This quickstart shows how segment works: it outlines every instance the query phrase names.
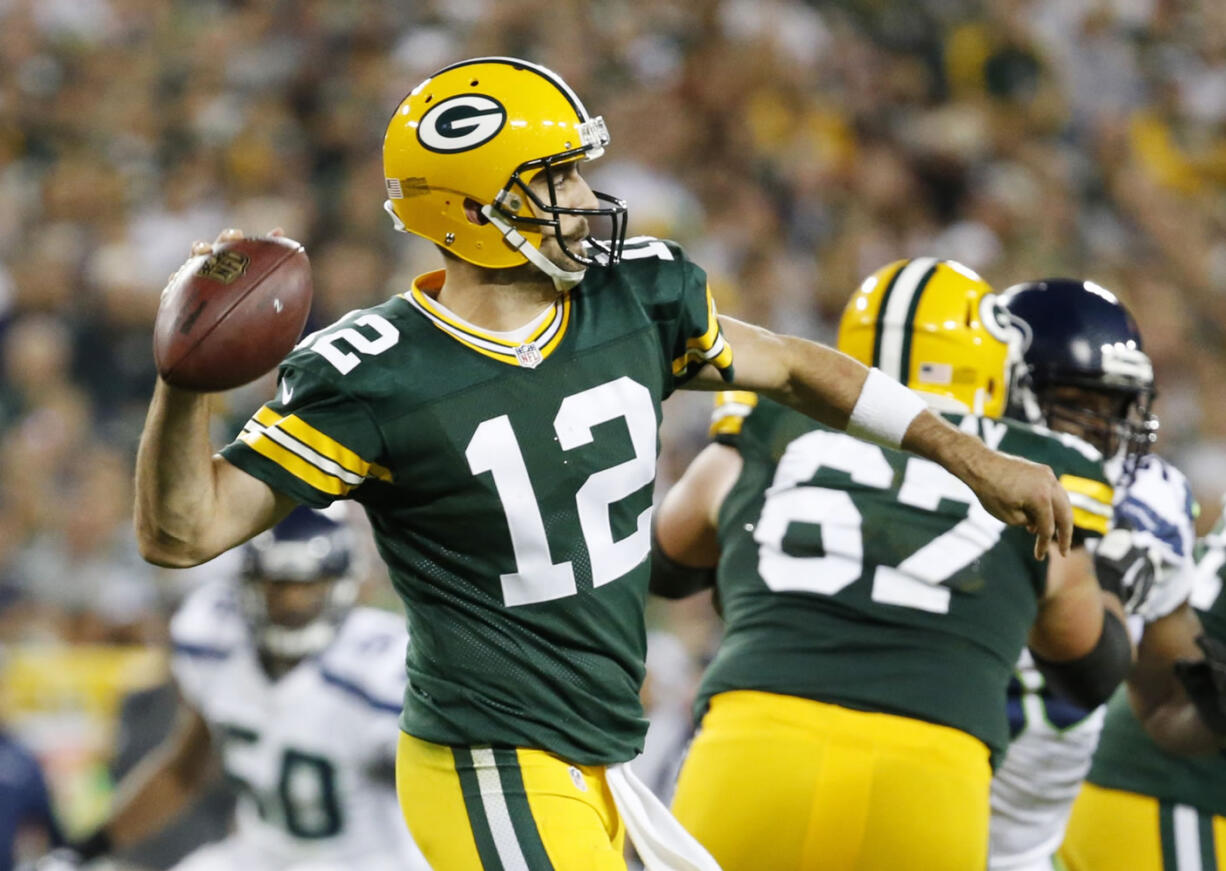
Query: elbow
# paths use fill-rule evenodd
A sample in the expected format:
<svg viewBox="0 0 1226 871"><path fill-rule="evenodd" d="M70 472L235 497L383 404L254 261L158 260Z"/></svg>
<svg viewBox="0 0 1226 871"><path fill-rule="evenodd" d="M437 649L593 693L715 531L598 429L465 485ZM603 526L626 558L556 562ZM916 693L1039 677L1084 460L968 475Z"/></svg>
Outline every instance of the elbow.
<svg viewBox="0 0 1226 871"><path fill-rule="evenodd" d="M143 559L151 564L166 568L188 568L206 562L214 555L195 545L190 541L175 535L156 525L145 522L138 516L135 525L135 531L139 551Z"/></svg>
<svg viewBox="0 0 1226 871"><path fill-rule="evenodd" d="M1068 661L1051 661L1045 659L1032 649L1032 656L1051 689L1080 707L1091 710L1106 702L1127 674L1131 664L1132 651L1126 628L1116 616L1108 612L1104 615L1102 631L1095 647L1082 657Z"/></svg>

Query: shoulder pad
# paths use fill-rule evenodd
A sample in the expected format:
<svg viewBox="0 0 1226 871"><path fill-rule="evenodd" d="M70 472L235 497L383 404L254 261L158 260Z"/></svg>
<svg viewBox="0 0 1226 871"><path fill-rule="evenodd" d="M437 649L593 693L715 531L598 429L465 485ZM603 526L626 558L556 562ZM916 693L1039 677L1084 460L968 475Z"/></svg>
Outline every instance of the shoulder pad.
<svg viewBox="0 0 1226 871"><path fill-rule="evenodd" d="M189 658L222 659L228 657L233 650L248 641L248 631L240 610L235 582L229 580L219 579L206 583L191 593L182 604L170 622L170 637L175 654Z"/></svg>
<svg viewBox="0 0 1226 871"><path fill-rule="evenodd" d="M377 708L399 713L407 680L405 659L409 640L403 617L390 611L367 607L356 607L347 615L336 638L321 657L320 666L325 680L360 697Z"/></svg>
<svg viewBox="0 0 1226 871"><path fill-rule="evenodd" d="M1195 538L1195 520L1199 511L1185 476L1175 467L1158 457L1151 455L1138 465L1135 475L1125 491L1116 493L1115 524L1151 534L1176 557L1183 558L1191 554Z"/></svg>

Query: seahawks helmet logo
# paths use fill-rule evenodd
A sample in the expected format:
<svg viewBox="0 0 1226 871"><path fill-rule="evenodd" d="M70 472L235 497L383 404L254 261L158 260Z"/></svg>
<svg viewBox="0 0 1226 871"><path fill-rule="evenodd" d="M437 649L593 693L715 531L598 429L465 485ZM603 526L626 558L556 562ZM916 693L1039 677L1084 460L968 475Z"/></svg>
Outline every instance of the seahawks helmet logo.
<svg viewBox="0 0 1226 871"><path fill-rule="evenodd" d="M485 143L498 134L505 124L507 115L505 108L496 100L485 95L470 94L458 96L442 101L426 112L419 123L417 130L418 139L425 148L434 152L451 153L469 150Z"/></svg>

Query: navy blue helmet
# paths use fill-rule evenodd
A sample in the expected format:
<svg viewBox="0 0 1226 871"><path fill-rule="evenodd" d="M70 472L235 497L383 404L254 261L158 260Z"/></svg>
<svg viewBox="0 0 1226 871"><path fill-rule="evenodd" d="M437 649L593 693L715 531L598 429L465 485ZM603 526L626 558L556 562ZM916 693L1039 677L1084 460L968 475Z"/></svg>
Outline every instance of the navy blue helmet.
<svg viewBox="0 0 1226 871"><path fill-rule="evenodd" d="M319 652L329 644L357 595L358 585L355 572L356 554L352 531L343 519L343 507L320 511L298 506L277 525L255 537L243 547L241 606L258 644L277 657L296 659ZM316 609L290 620L270 612L268 596L261 585L281 583L325 585Z"/></svg>
<svg viewBox="0 0 1226 871"><path fill-rule="evenodd" d="M1155 395L1153 368L1134 318L1113 294L1094 282L1060 278L1018 284L1004 291L1001 302L1022 327L1025 336L1022 359L1014 372L1008 416L1079 434L1102 451L1105 457L1123 462L1121 471L1128 476L1156 439L1158 423L1150 409ZM1087 402L1085 391L1101 396L1099 403Z"/></svg>

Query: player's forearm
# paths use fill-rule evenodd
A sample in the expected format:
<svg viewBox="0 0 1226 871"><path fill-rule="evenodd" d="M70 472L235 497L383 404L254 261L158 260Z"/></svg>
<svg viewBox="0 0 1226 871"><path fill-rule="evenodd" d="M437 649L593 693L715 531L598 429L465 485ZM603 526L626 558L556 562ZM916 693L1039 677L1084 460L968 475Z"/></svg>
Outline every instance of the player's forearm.
<svg viewBox="0 0 1226 871"><path fill-rule="evenodd" d="M786 364L786 375L771 389L762 391L766 396L788 405L825 424L842 430L846 429L868 374L868 367L835 349L794 337L776 336L781 345L781 358Z"/></svg>
<svg viewBox="0 0 1226 871"><path fill-rule="evenodd" d="M120 782L109 819L102 828L108 841L113 847L122 849L144 840L162 829L185 809L199 792L213 770L211 743L208 728L201 716L188 708L181 708L176 727L168 739L148 756Z"/></svg>
<svg viewBox="0 0 1226 871"><path fill-rule="evenodd" d="M111 843L117 849L127 848L148 838L160 831L186 809L198 793L206 778L208 756L202 759L178 764L154 757L135 769L121 785L114 809L104 828Z"/></svg>
<svg viewBox="0 0 1226 871"><path fill-rule="evenodd" d="M209 395L171 388L159 379L140 440L136 466L134 523L142 554L149 562L175 567L193 565L203 560L205 528L216 500L216 489L209 432Z"/></svg>
<svg viewBox="0 0 1226 871"><path fill-rule="evenodd" d="M1129 686L1129 697L1134 713L1150 737L1166 752L1181 755L1195 755L1211 753L1222 748L1222 744L1206 724L1193 704L1182 692L1172 694L1162 699L1157 699L1130 681Z"/></svg>

